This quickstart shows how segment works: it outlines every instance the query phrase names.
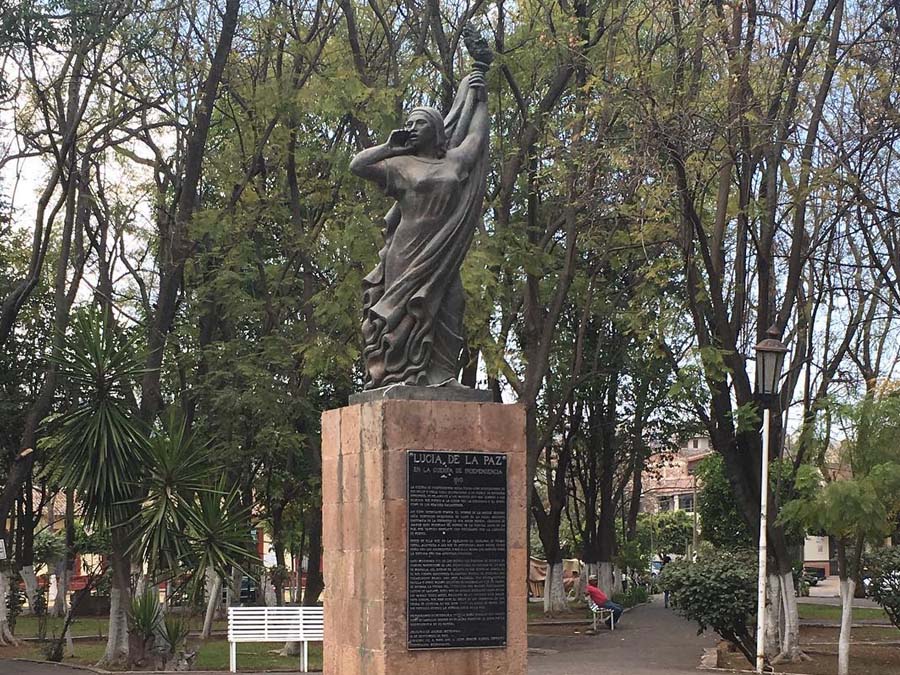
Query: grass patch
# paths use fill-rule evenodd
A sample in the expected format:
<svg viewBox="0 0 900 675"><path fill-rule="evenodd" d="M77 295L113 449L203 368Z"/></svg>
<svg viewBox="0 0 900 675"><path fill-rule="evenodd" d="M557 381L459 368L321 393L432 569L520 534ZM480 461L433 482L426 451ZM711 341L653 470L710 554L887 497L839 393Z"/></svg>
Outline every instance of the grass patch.
<svg viewBox="0 0 900 675"><path fill-rule="evenodd" d="M107 615L102 617L81 617L74 619L70 626L74 637L93 637L99 639L105 639L108 630L109 620ZM38 619L33 616L18 616L14 633L19 638L27 638L38 637ZM57 636L61 633L65 619L61 617L48 617L46 633L47 637ZM197 631L202 630L202 617L193 617L191 621L191 629ZM227 631L227 620L214 621L213 630L218 631Z"/></svg>
<svg viewBox="0 0 900 675"><path fill-rule="evenodd" d="M841 615L841 606L836 606L802 603L798 603L799 618L809 620L819 620L840 621ZM885 612L880 608L853 608L853 620L879 620L889 623L889 620Z"/></svg>
<svg viewBox="0 0 900 675"><path fill-rule="evenodd" d="M275 670L298 671L300 657L284 657L277 654L284 644L278 643L239 643L237 651L238 671L252 671ZM197 650L197 657L194 666L194 670L216 670L227 671L229 667L229 644L225 639L213 638L204 642L189 639L188 644L190 650ZM84 665L93 665L99 661L105 651L105 641L76 641L74 647L76 657L64 659L64 663ZM40 660L45 659L41 646L35 643L26 643L16 648L8 647L0 649L0 658L26 658ZM309 657L311 670L322 670L322 643L311 643Z"/></svg>
<svg viewBox="0 0 900 675"><path fill-rule="evenodd" d="M100 638L105 637L107 633L109 620L108 616L102 617L82 617L74 619L70 625L73 636L94 637ZM14 633L19 638L38 637L38 619L33 616L18 616L16 621ZM64 623L64 617L47 617L46 635L50 637L61 634Z"/></svg>
<svg viewBox="0 0 900 675"><path fill-rule="evenodd" d="M565 618L569 619L576 618L582 618L590 615L589 614L584 604L573 602L568 602L569 613L558 613L552 618ZM529 621L538 621L546 619L543 608L543 603L529 603L527 607L527 616Z"/></svg>

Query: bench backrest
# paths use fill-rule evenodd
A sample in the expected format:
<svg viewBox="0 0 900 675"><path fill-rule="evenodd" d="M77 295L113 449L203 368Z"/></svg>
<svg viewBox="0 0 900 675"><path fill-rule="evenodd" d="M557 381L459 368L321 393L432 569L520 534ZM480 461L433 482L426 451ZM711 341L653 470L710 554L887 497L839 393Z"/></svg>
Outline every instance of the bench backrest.
<svg viewBox="0 0 900 675"><path fill-rule="evenodd" d="M271 641L275 642L288 641L323 641L324 616L322 607L228 607L228 641L236 642Z"/></svg>

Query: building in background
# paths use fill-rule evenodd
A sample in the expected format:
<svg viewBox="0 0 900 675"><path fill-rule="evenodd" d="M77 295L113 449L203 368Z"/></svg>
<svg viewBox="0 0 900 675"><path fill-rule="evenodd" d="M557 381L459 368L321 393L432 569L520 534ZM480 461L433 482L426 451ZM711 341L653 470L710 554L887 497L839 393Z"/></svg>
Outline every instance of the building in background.
<svg viewBox="0 0 900 675"><path fill-rule="evenodd" d="M696 495L703 487L695 482L695 468L700 461L714 452L708 437L698 436L690 439L674 454L659 454L651 456L642 478L643 492L641 500L641 512L656 513L682 510L690 513L694 512ZM823 569L826 576L831 575L834 564L832 557L833 548L828 537L808 536L804 544L804 567ZM842 473L840 464L832 461L828 466L832 471L832 479L840 479ZM702 534L702 521L699 525Z"/></svg>
<svg viewBox="0 0 900 675"><path fill-rule="evenodd" d="M695 490L694 470L698 462L714 452L707 437L700 436L689 439L675 454L660 454L652 455L642 478L643 492L640 511L650 513L683 510L689 512L694 512Z"/></svg>

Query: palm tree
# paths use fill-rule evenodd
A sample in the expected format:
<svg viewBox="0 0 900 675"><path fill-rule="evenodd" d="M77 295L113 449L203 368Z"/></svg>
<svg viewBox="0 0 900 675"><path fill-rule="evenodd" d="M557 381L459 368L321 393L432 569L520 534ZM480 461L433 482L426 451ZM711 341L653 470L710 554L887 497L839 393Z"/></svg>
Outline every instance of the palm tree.
<svg viewBox="0 0 900 675"><path fill-rule="evenodd" d="M89 529L110 531L112 546L112 581L109 638L100 665L119 665L129 660L128 615L132 602L132 561L138 562L153 583L187 574L198 589L208 571L221 576L230 568L240 568L248 556L249 515L234 492L225 491L217 465L178 415L170 413L165 424L154 430L140 424L134 393L136 379L141 375L140 354L133 341L122 340L110 319L95 311L83 311L76 316L58 364L73 392L73 404L47 424L49 434L44 443L51 459L48 470L60 485L74 490L83 507L84 524Z"/></svg>
<svg viewBox="0 0 900 675"><path fill-rule="evenodd" d="M88 310L77 313L57 364L61 375L69 385L73 402L63 413L48 420L45 446L50 457L48 471L62 487L73 489L81 502L84 526L95 531L109 530L112 543L112 576L110 622L106 650L99 663L107 665L119 665L128 659L127 611L131 598L131 559L129 553L132 527L130 523L139 507L135 500L148 450L146 430L139 421L133 386L142 371L134 343L122 340L99 312Z"/></svg>

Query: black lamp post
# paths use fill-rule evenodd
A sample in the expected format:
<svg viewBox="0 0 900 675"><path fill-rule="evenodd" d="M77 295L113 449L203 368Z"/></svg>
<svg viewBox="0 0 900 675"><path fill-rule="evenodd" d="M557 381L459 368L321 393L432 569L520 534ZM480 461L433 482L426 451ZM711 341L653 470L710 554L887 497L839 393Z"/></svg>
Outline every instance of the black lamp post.
<svg viewBox="0 0 900 675"><path fill-rule="evenodd" d="M779 332L773 327L766 332L768 337L757 344L755 350L757 355L756 366L757 394L764 398L762 437L760 514L759 535L758 582L756 669L758 673L763 673L765 660L765 620L766 588L768 471L770 424L770 402L777 393L785 356L788 349L779 339Z"/></svg>

